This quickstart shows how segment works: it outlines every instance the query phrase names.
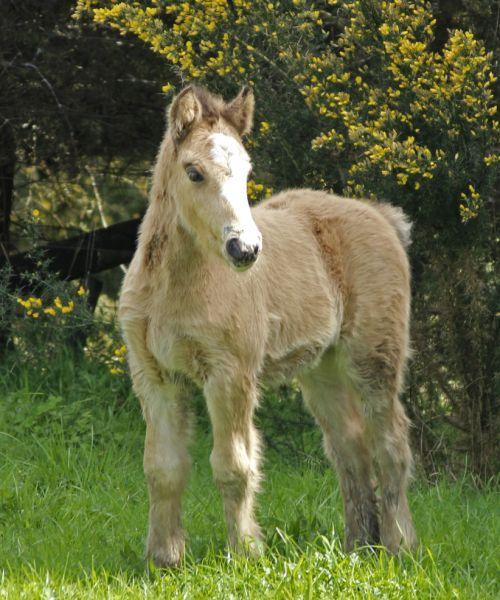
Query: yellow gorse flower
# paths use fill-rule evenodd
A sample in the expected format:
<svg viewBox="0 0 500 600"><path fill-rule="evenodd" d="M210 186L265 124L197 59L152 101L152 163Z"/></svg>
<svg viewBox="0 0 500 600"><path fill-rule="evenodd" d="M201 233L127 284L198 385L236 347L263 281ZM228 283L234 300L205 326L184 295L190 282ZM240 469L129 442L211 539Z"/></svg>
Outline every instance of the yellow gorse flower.
<svg viewBox="0 0 500 600"><path fill-rule="evenodd" d="M123 344L114 349L112 359L108 359L107 362L110 373L114 375L123 374L124 370L118 365L125 363L127 350L125 345Z"/></svg>
<svg viewBox="0 0 500 600"><path fill-rule="evenodd" d="M62 305L59 307L61 311L63 314L67 314L73 311L74 307L74 303L73 301L69 301L69 302L66 306Z"/></svg>
<svg viewBox="0 0 500 600"><path fill-rule="evenodd" d="M43 302L41 298L35 297L30 297L24 300L21 296L17 298L17 303L27 310L26 315L37 319L41 313L35 309L43 307ZM43 309L42 314L52 316L56 316L57 310L63 314L67 314L73 312L75 305L73 301L69 301L65 306L58 295L54 300L54 306L49 306ZM78 289L77 293L81 292ZM85 288L79 288L82 290Z"/></svg>
<svg viewBox="0 0 500 600"><path fill-rule="evenodd" d="M30 297L26 300L20 297L18 298L17 299L17 303L21 305L23 308L27 309L30 314L30 317L32 313L31 309L38 307L38 308L42 306L42 300L39 298L34 297Z"/></svg>
<svg viewBox="0 0 500 600"><path fill-rule="evenodd" d="M269 133L270 127L269 123L267 121L263 121L260 123L259 130L262 135L266 135Z"/></svg>
<svg viewBox="0 0 500 600"><path fill-rule="evenodd" d="M127 350L125 345L121 345L121 346L115 349L114 351L114 355L113 360L116 362L120 363L124 363L125 361L125 357Z"/></svg>
<svg viewBox="0 0 500 600"><path fill-rule="evenodd" d="M122 345L114 351L115 356L120 357L124 356L126 354L127 350L125 345Z"/></svg>
<svg viewBox="0 0 500 600"><path fill-rule="evenodd" d="M17 298L17 302L22 306L25 308L29 309L31 307L31 303L29 300L25 300L21 298Z"/></svg>
<svg viewBox="0 0 500 600"><path fill-rule="evenodd" d="M267 198L271 196L274 190L270 187L264 186L263 184L257 183L253 180L249 180L247 183L247 192L248 198L251 203L257 202L263 198Z"/></svg>

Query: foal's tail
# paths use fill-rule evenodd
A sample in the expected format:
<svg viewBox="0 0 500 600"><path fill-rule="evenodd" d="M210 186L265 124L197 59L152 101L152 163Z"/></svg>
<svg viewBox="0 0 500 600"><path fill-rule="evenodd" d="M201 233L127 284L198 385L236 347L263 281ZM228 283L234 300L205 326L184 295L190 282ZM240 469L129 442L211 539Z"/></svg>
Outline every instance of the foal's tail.
<svg viewBox="0 0 500 600"><path fill-rule="evenodd" d="M375 206L392 226L395 230L404 248L407 249L411 243L411 235L412 223L402 209L387 203L377 203Z"/></svg>

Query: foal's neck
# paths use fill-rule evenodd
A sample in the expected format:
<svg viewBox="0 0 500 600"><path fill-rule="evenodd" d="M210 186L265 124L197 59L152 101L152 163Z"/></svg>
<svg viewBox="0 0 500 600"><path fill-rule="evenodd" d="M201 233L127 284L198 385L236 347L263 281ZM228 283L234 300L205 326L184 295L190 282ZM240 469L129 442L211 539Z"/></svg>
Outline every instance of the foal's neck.
<svg viewBox="0 0 500 600"><path fill-rule="evenodd" d="M175 204L167 188L160 196L153 197L144 220L143 231L144 236L142 242L144 246L146 262L153 253L157 255L154 263L163 269L180 274L184 268L191 270L204 261L204 254L194 238L183 225L175 208Z"/></svg>
<svg viewBox="0 0 500 600"><path fill-rule="evenodd" d="M185 228L177 211L174 199L175 190L173 189L170 166L173 159L173 149L168 139L162 145L154 170L150 204L144 220L142 242L144 246L144 254L146 263L153 255L153 266L160 266L177 279L191 278L200 267L206 271L210 269L209 258L193 235Z"/></svg>

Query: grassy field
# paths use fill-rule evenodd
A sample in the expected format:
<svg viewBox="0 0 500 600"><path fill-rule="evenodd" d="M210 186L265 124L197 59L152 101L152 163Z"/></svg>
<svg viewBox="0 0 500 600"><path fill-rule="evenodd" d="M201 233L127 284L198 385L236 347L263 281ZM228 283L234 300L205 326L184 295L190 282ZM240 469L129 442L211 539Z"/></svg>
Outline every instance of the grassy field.
<svg viewBox="0 0 500 600"><path fill-rule="evenodd" d="M454 483L443 477L437 485L414 482L410 499L422 545L417 554L394 558L380 551L346 555L341 550L342 523L340 495L335 477L316 461L306 461L298 468L274 454L269 454L265 464L266 478L260 498L259 518L267 537L268 553L257 561L227 556L220 499L212 484L208 460L210 437L201 431L193 447L194 467L185 502L185 523L189 538L188 554L183 567L169 572L147 569L142 557L147 515L147 494L141 466L144 425L126 383L111 379L103 370L89 367L77 370L68 360L43 377L25 369L0 369L0 598L172 598L499 598L499 502L493 484L479 491L467 476Z"/></svg>

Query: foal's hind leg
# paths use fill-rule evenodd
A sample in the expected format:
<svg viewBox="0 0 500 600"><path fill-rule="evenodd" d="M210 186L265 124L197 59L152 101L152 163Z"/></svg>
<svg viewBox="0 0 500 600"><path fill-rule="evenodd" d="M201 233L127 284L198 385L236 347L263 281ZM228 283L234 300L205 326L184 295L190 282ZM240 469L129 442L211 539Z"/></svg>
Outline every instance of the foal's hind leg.
<svg viewBox="0 0 500 600"><path fill-rule="evenodd" d="M407 500L407 488L412 466L412 458L409 442L409 422L398 396L402 378L403 361L399 360L400 351L388 342L379 346L376 351L361 358L354 356L354 360L361 378L361 387L369 433L370 443L375 455L375 465L379 485L380 505L381 542L392 552L396 552L401 545L409 549L416 545L416 537Z"/></svg>
<svg viewBox="0 0 500 600"><path fill-rule="evenodd" d="M416 545L416 537L408 504L406 492L412 466L412 457L408 439L409 421L399 400L397 395L378 396L374 394L370 400L375 403L368 416L370 435L375 453L375 464L378 478L380 494L380 507L381 541L391 552L397 552L400 546L410 549Z"/></svg>
<svg viewBox="0 0 500 600"><path fill-rule="evenodd" d="M379 544L379 529L376 499L372 481L372 460L366 442L365 424L358 395L347 385L335 380L336 371L333 353L324 358L318 368L300 379L305 402L323 431L325 452L330 461L335 464L339 476L344 505L345 527L345 547L348 552L358 546Z"/></svg>

